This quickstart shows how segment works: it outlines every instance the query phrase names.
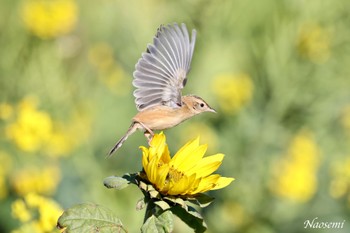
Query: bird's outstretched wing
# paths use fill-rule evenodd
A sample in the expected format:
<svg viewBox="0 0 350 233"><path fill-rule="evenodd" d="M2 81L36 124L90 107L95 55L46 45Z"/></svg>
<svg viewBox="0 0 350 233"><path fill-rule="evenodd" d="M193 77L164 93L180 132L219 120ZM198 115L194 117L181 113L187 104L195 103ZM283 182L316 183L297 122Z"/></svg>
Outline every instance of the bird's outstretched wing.
<svg viewBox="0 0 350 233"><path fill-rule="evenodd" d="M166 105L175 108L181 106L181 89L186 85L186 76L190 69L190 65L194 49L196 36L196 31L192 30L191 40L186 25L184 24L179 25L175 23L167 26L161 25L158 30L155 36L152 44L148 44L146 53L144 52L135 67L133 85L137 88L134 92L136 106L139 111L157 105Z"/></svg>

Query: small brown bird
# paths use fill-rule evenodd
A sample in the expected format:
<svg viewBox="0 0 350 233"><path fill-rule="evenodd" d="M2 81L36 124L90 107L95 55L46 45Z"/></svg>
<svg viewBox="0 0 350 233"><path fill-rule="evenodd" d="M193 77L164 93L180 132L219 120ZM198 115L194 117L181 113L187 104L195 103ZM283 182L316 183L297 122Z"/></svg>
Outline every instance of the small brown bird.
<svg viewBox="0 0 350 233"><path fill-rule="evenodd" d="M185 24L179 25L175 23L167 26L161 25L156 34L152 44L148 44L146 52L144 52L135 67L133 85L137 88L134 92L136 107L139 112L133 117L131 125L126 133L115 145L109 152L109 157L114 152L121 147L123 142L133 133L138 129L143 130L146 137L150 141L154 135L153 130L161 130L173 127L190 118L203 112L216 112L201 98L194 95L181 96L181 91L186 84L187 78L186 76L190 69L190 65L195 45L196 32L193 28L191 40Z"/></svg>

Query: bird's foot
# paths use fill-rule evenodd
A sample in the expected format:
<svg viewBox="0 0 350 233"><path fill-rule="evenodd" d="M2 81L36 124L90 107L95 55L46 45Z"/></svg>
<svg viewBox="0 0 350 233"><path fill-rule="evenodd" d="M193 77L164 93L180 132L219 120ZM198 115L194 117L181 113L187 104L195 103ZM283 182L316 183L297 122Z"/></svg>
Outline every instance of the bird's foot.
<svg viewBox="0 0 350 233"><path fill-rule="evenodd" d="M145 131L144 134L148 141L149 147L153 138L154 134L153 132Z"/></svg>

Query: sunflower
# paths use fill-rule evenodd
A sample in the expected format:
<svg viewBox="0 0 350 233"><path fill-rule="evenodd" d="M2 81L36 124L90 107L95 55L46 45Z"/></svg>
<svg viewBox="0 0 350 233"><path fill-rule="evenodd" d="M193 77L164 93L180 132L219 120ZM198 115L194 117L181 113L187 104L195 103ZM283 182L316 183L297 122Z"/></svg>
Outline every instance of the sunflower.
<svg viewBox="0 0 350 233"><path fill-rule="evenodd" d="M160 134L155 134L148 148L141 146L140 148L143 153L142 162L144 171L149 182L162 194L168 196L190 196L201 193L226 187L235 179L233 178L223 177L218 174L211 174L218 169L222 162L224 155L219 153L214 155L203 157L207 149L207 145L199 145L199 137L190 141L186 144L171 158L167 144L165 135L161 132Z"/></svg>

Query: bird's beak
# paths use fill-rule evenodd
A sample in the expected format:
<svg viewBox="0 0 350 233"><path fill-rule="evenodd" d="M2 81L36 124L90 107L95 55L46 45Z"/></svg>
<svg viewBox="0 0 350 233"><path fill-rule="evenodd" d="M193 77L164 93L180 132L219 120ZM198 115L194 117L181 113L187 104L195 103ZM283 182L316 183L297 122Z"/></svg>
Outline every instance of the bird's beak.
<svg viewBox="0 0 350 233"><path fill-rule="evenodd" d="M210 112L217 113L216 110L210 107L208 111Z"/></svg>

